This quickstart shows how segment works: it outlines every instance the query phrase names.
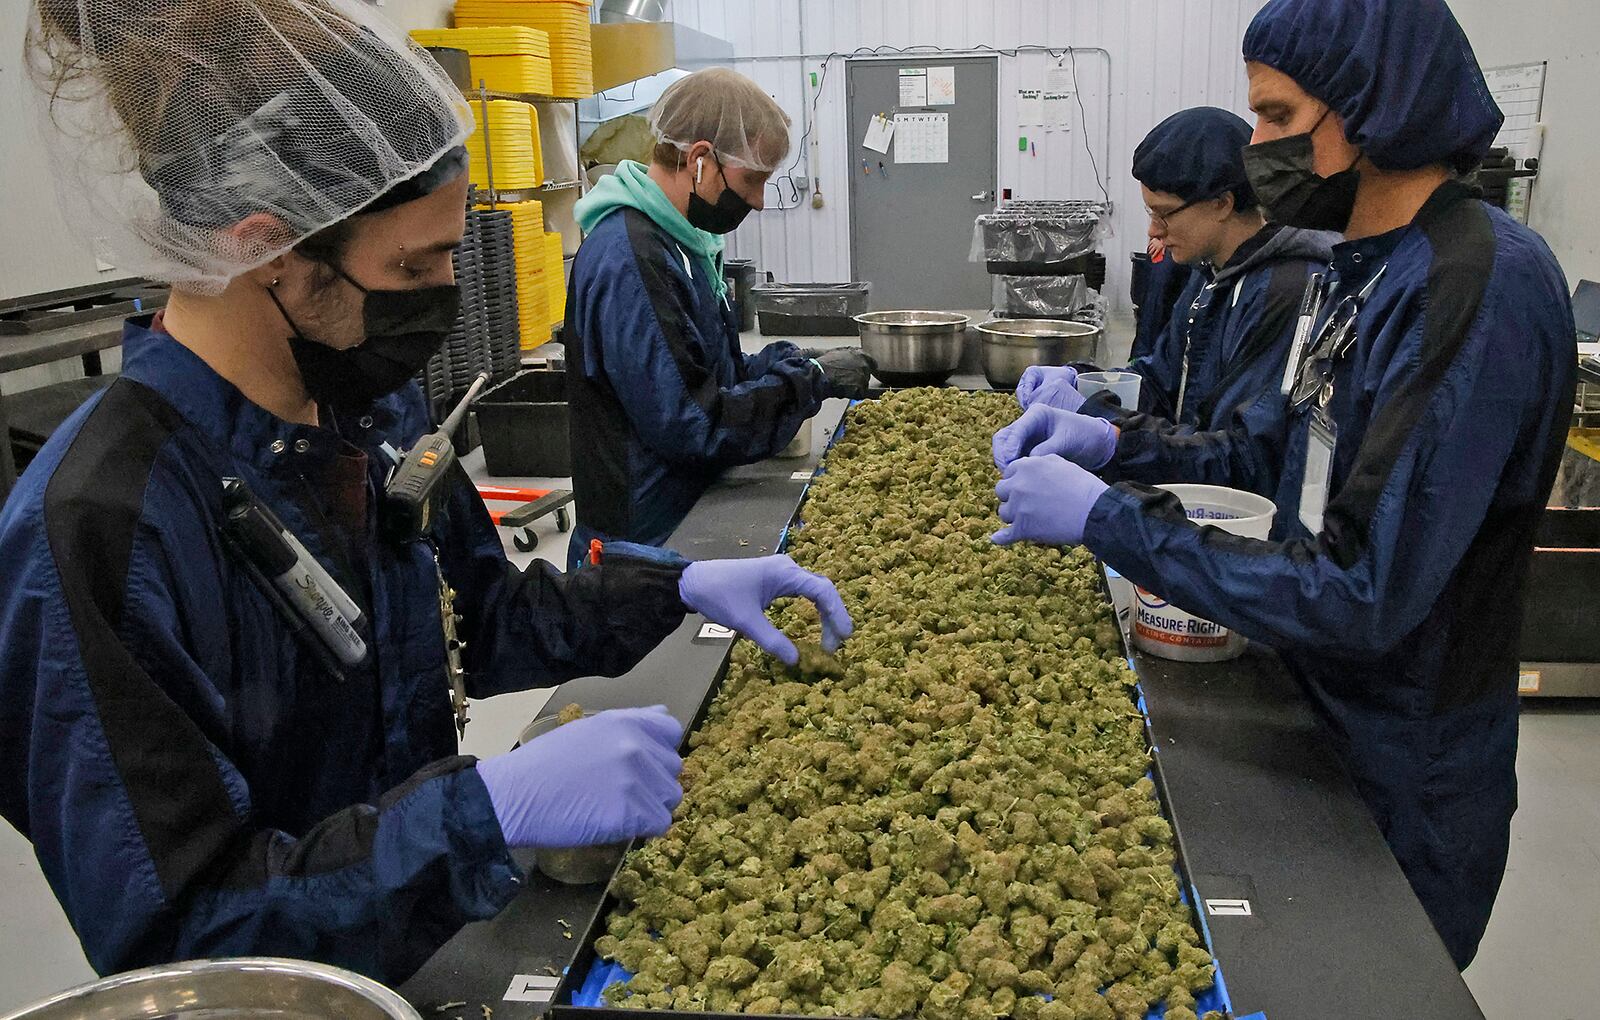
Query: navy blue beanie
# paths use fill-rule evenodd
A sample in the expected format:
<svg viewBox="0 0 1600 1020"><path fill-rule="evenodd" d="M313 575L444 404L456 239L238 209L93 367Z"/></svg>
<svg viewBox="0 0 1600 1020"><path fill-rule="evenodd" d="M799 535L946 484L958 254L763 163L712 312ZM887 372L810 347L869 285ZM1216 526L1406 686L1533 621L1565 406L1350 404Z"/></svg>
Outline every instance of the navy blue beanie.
<svg viewBox="0 0 1600 1020"><path fill-rule="evenodd" d="M1190 203L1232 193L1237 210L1252 209L1257 203L1245 173L1242 152L1252 136L1252 129L1239 115L1214 107L1199 107L1175 113L1156 126L1135 149L1132 176L1151 190L1173 194Z"/></svg>

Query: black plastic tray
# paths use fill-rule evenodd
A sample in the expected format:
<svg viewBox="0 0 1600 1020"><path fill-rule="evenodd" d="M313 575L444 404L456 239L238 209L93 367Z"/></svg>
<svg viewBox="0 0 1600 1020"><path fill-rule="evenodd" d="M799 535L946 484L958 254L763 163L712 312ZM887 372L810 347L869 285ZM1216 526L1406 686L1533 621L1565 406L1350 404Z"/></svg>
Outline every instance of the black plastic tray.
<svg viewBox="0 0 1600 1020"><path fill-rule="evenodd" d="M732 1020L745 1014L573 1005L573 998L583 987L598 958L594 942L606 932L608 919L620 903L608 889L603 903L583 933L578 952L563 975L546 1015L554 1020L623 1020L640 1015L668 1016L677 1020ZM1186 857L1182 830L1172 808L1159 754L1152 753L1150 773L1163 816L1172 826L1176 869L1184 896L1194 912L1196 928L1216 964L1216 990L1229 1017L1233 1016L1222 974L1221 961L1217 961ZM702 725L726 677L732 644L685 732L684 747L688 746L688 736ZM790 530L801 522L810 493L809 481L775 551L782 552L787 548ZM1146 743L1153 751L1157 746L1142 691L1136 686L1133 700L1141 712ZM1101 593L1115 621L1115 609L1103 563L1100 568ZM1126 633L1118 626L1123 656L1132 664L1132 654ZM830 451L844 433L847 419L842 419L828 443ZM773 1014L774 1020L815 1020L813 1015ZM630 852L645 841L635 840L629 847ZM826 469L826 460L816 469L819 474Z"/></svg>

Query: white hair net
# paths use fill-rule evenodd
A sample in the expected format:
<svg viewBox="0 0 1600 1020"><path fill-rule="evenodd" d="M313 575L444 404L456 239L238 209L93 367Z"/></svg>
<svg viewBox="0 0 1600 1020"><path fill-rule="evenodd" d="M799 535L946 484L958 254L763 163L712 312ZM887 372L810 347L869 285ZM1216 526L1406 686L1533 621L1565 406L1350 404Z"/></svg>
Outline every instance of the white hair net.
<svg viewBox="0 0 1600 1020"><path fill-rule="evenodd" d="M790 152L789 118L774 99L749 78L725 68L707 68L684 77L667 88L650 111L649 125L657 140L686 152L696 141L709 141L723 164L764 172L774 172Z"/></svg>
<svg viewBox="0 0 1600 1020"><path fill-rule="evenodd" d="M313 233L368 207L396 186L435 166L470 133L473 123L461 95L435 61L358 0L37 0L29 28L29 56L67 222L119 268L201 292L218 292L234 277L271 259Z"/></svg>

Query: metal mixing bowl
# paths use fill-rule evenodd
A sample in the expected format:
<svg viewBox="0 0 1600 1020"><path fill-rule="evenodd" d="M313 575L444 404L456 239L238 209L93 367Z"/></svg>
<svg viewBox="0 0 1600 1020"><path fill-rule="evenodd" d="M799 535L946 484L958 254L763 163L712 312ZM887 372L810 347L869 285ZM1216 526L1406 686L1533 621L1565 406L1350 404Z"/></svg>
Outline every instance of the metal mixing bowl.
<svg viewBox="0 0 1600 1020"><path fill-rule="evenodd" d="M608 881L615 872L628 846L628 842L622 842L566 849L540 849L535 852L535 865L545 875L563 884L585 885ZM515 746L520 746L558 727L559 721L557 715L548 715L534 720L523 729Z"/></svg>
<svg viewBox="0 0 1600 1020"><path fill-rule="evenodd" d="M3 1020L154 1020L173 1017L270 1018L274 1020L322 1020L333 1016L348 1020L421 1020L420 1015L393 991L366 978L334 967L297 960L266 958L237 958L180 962L128 972L76 987L5 1015Z"/></svg>
<svg viewBox="0 0 1600 1020"><path fill-rule="evenodd" d="M1036 365L1055 366L1093 360L1102 330L1097 326L1064 320L1038 319L991 319L975 327L982 337L982 363L985 376L992 388L1014 390L1026 368Z"/></svg>
<svg viewBox="0 0 1600 1020"><path fill-rule="evenodd" d="M877 362L876 377L887 386L939 385L946 381L961 363L965 328L970 321L967 316L946 312L914 310L864 312L855 316L863 351Z"/></svg>

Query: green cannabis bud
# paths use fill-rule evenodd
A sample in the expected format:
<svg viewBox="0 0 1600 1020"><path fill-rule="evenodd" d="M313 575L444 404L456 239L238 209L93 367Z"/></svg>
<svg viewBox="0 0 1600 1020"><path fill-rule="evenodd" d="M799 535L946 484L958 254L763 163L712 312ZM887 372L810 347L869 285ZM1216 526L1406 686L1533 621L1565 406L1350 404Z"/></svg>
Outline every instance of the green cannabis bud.
<svg viewBox="0 0 1600 1020"><path fill-rule="evenodd" d="M1212 985L1212 962L1179 895L1172 828L1162 816L1150 778L1143 720L1131 700L1134 681L1092 557L1081 549L994 546L987 537L999 527L989 438L1016 415L1011 396L934 389L900 391L856 405L810 492L788 550L800 564L834 579L857 624L854 635L835 656L822 653L815 611L797 599L773 607L773 623L797 639L802 660L791 670L739 643L706 720L691 737L682 777L685 794L668 834L635 850L612 885L621 904L595 948L636 976L606 990L606 1001L623 1007L948 1020L1142 1020L1151 1005L1166 1001L1172 1019L1194 1018L1195 995Z"/></svg>

